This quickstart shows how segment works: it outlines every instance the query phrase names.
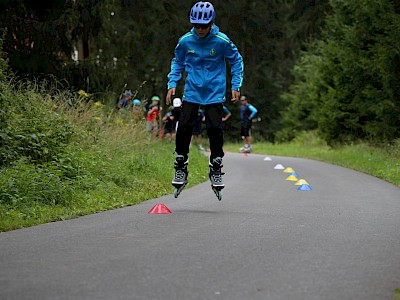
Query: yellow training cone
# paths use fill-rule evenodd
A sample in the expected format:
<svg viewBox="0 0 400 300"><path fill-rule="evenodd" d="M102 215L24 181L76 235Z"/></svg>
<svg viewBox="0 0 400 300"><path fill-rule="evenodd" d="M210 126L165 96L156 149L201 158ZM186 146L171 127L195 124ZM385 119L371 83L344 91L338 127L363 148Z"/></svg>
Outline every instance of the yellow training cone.
<svg viewBox="0 0 400 300"><path fill-rule="evenodd" d="M289 167L287 168L282 172L289 173L294 173L295 172L294 169L293 169Z"/></svg>
<svg viewBox="0 0 400 300"><path fill-rule="evenodd" d="M298 180L295 184L296 185L298 185L299 186L304 184L309 185L307 181L303 179Z"/></svg>
<svg viewBox="0 0 400 300"><path fill-rule="evenodd" d="M295 176L293 175L291 175L287 177L286 180L289 181L298 181L298 178Z"/></svg>

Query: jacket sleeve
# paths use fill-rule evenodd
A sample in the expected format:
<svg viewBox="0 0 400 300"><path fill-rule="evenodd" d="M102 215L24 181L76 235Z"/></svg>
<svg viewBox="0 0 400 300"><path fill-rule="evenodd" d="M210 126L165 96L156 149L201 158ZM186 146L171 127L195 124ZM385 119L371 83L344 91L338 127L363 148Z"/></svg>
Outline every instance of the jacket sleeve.
<svg viewBox="0 0 400 300"><path fill-rule="evenodd" d="M227 59L231 67L232 81L231 79L232 90L240 91L241 86L242 86L244 71L244 66L243 59L236 46L231 40L230 43L226 45L225 50L225 56Z"/></svg>
<svg viewBox="0 0 400 300"><path fill-rule="evenodd" d="M171 69L169 74L168 75L168 82L167 87L168 89L176 87L178 82L182 77L182 71L184 70L185 66L185 51L183 50L183 46L179 41L174 51L174 57L171 62Z"/></svg>
<svg viewBox="0 0 400 300"><path fill-rule="evenodd" d="M251 114L249 117L250 119L254 119L253 118L258 111L253 105L249 104L248 106L249 110L250 108Z"/></svg>

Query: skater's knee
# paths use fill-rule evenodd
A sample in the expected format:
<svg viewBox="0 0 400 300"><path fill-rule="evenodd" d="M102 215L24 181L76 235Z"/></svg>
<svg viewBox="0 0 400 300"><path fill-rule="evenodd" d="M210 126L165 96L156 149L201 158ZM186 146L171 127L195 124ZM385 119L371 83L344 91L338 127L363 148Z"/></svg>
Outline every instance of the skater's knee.
<svg viewBox="0 0 400 300"><path fill-rule="evenodd" d="M179 127L178 128L178 132L186 134L188 134L192 135L193 128L194 127L189 124L185 124Z"/></svg>
<svg viewBox="0 0 400 300"><path fill-rule="evenodd" d="M212 136L221 136L222 138L223 134L223 130L221 128L217 127L213 127L215 126L207 128L207 134Z"/></svg>

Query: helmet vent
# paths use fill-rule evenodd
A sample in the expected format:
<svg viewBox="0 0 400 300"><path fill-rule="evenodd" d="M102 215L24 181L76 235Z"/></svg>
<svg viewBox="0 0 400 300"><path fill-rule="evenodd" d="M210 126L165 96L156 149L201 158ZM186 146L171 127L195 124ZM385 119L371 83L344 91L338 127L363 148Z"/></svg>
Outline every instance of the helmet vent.
<svg viewBox="0 0 400 300"><path fill-rule="evenodd" d="M215 20L215 11L213 5L209 2L202 2L200 1L193 6L190 13L190 22L193 24L207 24Z"/></svg>

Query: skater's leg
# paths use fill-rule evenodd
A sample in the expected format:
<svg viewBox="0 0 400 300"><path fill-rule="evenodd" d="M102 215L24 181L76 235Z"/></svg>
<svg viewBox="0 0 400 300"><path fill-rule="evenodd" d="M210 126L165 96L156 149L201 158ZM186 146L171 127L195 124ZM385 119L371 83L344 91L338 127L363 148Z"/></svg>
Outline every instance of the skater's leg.
<svg viewBox="0 0 400 300"><path fill-rule="evenodd" d="M175 194L175 196L179 195L181 189L185 186L187 182L188 170L188 157L190 140L191 140L194 121L197 117L199 105L187 102L183 102L182 109L178 125L176 135L176 154L177 154L174 165L175 169L175 174L172 183L178 190Z"/></svg>
<svg viewBox="0 0 400 300"><path fill-rule="evenodd" d="M175 151L178 155L182 155L187 158L189 151L189 146L192 138L192 134L195 120L196 120L198 114L199 104L196 104L184 101L182 105L182 110L180 116L176 133L176 146Z"/></svg>
<svg viewBox="0 0 400 300"><path fill-rule="evenodd" d="M253 139L251 135L251 133L250 131L250 136L248 138L249 150L251 153L252 149Z"/></svg>
<svg viewBox="0 0 400 300"><path fill-rule="evenodd" d="M252 137L251 134L251 125L247 124L243 125L242 123L241 130L241 134L244 140L244 147L240 148L240 152L249 153L251 152Z"/></svg>
<svg viewBox="0 0 400 300"><path fill-rule="evenodd" d="M222 119L223 115L223 106L221 102L217 104L205 105L204 108L205 112L206 126L210 144L211 155L210 159L213 159L217 157L223 158L224 154L223 147L224 142L223 127L223 123Z"/></svg>
<svg viewBox="0 0 400 300"><path fill-rule="evenodd" d="M220 190L224 187L224 183L222 179L223 174L221 170L222 168L222 159L224 155L223 148L224 139L223 134L223 124L222 120L223 112L223 108L222 104L213 104L204 106L205 110L206 123L208 136L210 141L210 147L211 151L209 167L210 167L210 171L209 175L210 179L213 189L216 188Z"/></svg>

